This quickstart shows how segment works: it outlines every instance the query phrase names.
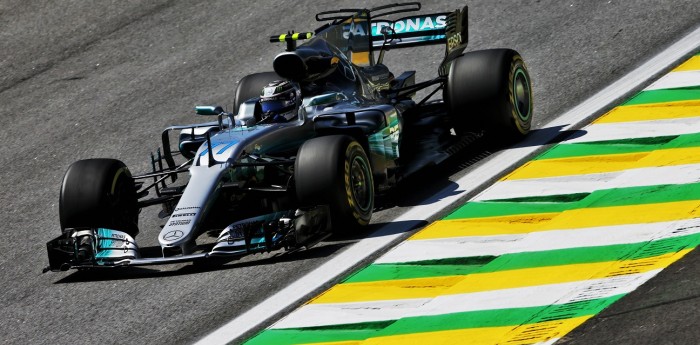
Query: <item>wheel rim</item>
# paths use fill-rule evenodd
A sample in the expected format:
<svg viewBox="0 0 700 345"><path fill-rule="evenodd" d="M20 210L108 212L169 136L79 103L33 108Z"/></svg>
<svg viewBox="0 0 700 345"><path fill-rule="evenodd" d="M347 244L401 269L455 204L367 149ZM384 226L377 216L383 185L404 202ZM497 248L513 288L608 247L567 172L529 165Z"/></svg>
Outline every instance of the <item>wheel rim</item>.
<svg viewBox="0 0 700 345"><path fill-rule="evenodd" d="M514 105L521 120L526 121L529 119L531 106L531 92L528 78L524 71L520 68L518 68L515 73L513 80L513 87Z"/></svg>
<svg viewBox="0 0 700 345"><path fill-rule="evenodd" d="M353 199L360 210L367 211L372 203L372 199L371 190L372 186L368 183L369 179L368 180L369 170L367 164L362 157L354 157L351 164L350 173L350 180Z"/></svg>

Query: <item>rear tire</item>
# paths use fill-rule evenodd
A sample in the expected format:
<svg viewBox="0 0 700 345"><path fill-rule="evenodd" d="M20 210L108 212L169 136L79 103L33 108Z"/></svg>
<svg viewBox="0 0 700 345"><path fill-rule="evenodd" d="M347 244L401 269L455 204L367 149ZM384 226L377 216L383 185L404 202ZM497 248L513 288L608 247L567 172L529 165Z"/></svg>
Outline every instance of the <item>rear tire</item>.
<svg viewBox="0 0 700 345"><path fill-rule="evenodd" d="M449 72L447 85L444 96L451 116L455 131L459 134L484 130L491 138L503 143L509 143L522 139L530 130L533 110L532 91L529 74L521 56L515 50L505 49L493 49L465 53L453 61Z"/></svg>
<svg viewBox="0 0 700 345"><path fill-rule="evenodd" d="M88 159L75 162L68 169L64 177L59 202L60 225L62 229L71 228L105 228L122 231L134 237L138 232L138 210L135 184L127 167L120 161L113 159Z"/></svg>
<svg viewBox="0 0 700 345"><path fill-rule="evenodd" d="M264 86L267 86L270 82L283 79L274 72L262 72L248 75L241 79L236 89L234 101L234 108L233 112L237 113L239 108L242 103L252 98L260 97L261 92Z"/></svg>
<svg viewBox="0 0 700 345"><path fill-rule="evenodd" d="M333 231L337 233L346 233L368 224L371 218L374 204L374 184L370 162L362 146L351 137L342 135L332 135L312 139L306 142L300 147L295 164L296 195L303 206L328 205L330 208Z"/></svg>

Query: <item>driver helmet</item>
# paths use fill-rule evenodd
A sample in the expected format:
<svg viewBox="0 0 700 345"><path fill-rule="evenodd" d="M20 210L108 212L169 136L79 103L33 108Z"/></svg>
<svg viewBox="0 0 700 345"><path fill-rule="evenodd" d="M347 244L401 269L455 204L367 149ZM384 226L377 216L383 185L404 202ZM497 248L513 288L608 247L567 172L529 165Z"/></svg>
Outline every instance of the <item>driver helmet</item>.
<svg viewBox="0 0 700 345"><path fill-rule="evenodd" d="M295 83L285 80L278 80L270 83L262 89L260 97L260 102L262 118L261 122L263 121L276 122L286 122L296 117L298 106L301 101L301 90Z"/></svg>

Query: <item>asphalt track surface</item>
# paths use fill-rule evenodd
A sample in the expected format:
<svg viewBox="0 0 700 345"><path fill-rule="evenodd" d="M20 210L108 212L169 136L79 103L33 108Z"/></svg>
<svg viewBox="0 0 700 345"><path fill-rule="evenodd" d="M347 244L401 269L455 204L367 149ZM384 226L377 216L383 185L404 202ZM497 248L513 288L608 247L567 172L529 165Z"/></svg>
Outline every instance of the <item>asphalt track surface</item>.
<svg viewBox="0 0 700 345"><path fill-rule="evenodd" d="M159 344L192 343L343 250L357 238L329 240L310 250L286 256L259 255L211 268L185 264L84 274L75 272L40 274L46 264L45 242L58 234L58 194L63 173L75 159L109 156L123 160L135 173L148 169L148 154L159 146L159 132L168 125L197 122L191 108L196 104L231 104L236 81L248 73L270 70L272 58L284 48L267 42L267 37L290 30L305 31L317 27L312 14L326 9L375 6L371 2L235 1L42 1L0 0L0 139L2 227L0 234L0 332L2 343L140 343ZM636 67L700 24L696 1L474 1L470 2L470 49L513 47L525 57L534 83L537 128ZM697 321L700 261L695 251L632 294L567 336L562 343L691 344L700 339ZM469 171L471 163L487 160L487 154L475 154L464 162L453 162L403 186L373 218L375 229ZM387 64L393 71L417 70L419 81L434 76L443 48L433 47L389 52ZM140 246L156 245L159 227L154 208L142 213ZM453 1L424 1L424 12L452 10L463 4Z"/></svg>

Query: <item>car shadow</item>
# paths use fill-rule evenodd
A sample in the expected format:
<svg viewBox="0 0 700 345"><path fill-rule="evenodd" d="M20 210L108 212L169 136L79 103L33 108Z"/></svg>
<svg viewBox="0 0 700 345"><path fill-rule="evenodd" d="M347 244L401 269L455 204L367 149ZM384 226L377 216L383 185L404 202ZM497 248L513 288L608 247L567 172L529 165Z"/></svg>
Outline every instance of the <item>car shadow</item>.
<svg viewBox="0 0 700 345"><path fill-rule="evenodd" d="M458 189L459 185L450 180L451 176L468 167L485 159L493 153L488 144L482 140L477 140L472 143L438 165L427 166L400 181L395 187L388 192L378 196L375 200L375 212L390 209L396 207L411 207L423 205L429 205L451 196L459 194L463 191Z"/></svg>
<svg viewBox="0 0 700 345"><path fill-rule="evenodd" d="M498 139L487 139L483 137L475 141L439 165L428 166L401 181L395 188L383 195L378 196L375 203L375 211L386 210L395 207L409 207L432 204L448 197L462 193L457 184L450 180L451 176L480 162L501 150L540 146L544 149L548 146L584 136L587 132L583 130L563 130L569 125L562 125L532 130L528 136L522 141L511 145L498 144Z"/></svg>
<svg viewBox="0 0 700 345"><path fill-rule="evenodd" d="M510 146L512 148L520 148L538 146L543 146L561 143L561 142L578 138L587 134L586 130L579 129L571 130L562 130L569 125L559 125L530 131L529 135L522 141Z"/></svg>
<svg viewBox="0 0 700 345"><path fill-rule="evenodd" d="M392 236L398 234L405 233L407 234L418 228L422 227L428 224L428 222L424 220L407 220L403 221L387 222L374 223L364 228L359 231L347 234L334 234L323 241L326 243L341 242L349 242L353 243L363 239L374 238L378 238L386 236Z"/></svg>

